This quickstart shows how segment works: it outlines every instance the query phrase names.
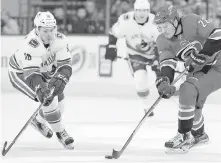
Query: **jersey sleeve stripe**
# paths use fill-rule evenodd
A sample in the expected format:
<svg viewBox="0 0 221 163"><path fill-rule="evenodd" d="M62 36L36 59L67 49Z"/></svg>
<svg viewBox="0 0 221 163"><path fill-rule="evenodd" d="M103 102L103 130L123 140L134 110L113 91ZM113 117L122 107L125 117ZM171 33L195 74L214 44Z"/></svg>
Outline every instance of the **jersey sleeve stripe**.
<svg viewBox="0 0 221 163"><path fill-rule="evenodd" d="M176 70L176 66L174 66L170 64L163 64L165 65L161 65L160 68L161 69L164 67L169 67L173 69L174 70Z"/></svg>
<svg viewBox="0 0 221 163"><path fill-rule="evenodd" d="M40 67L36 66L30 66L28 67L24 67L23 70L27 70L36 69L40 69Z"/></svg>
<svg viewBox="0 0 221 163"><path fill-rule="evenodd" d="M11 82L23 92L29 96L30 98L35 99L36 95L34 91L23 81L18 77L16 73L12 72L9 72L9 76L11 80Z"/></svg>
<svg viewBox="0 0 221 163"><path fill-rule="evenodd" d="M216 31L215 29L211 35L210 35L208 39L219 40L221 40L221 29L216 29Z"/></svg>
<svg viewBox="0 0 221 163"><path fill-rule="evenodd" d="M160 62L160 69L163 67L168 66L175 70L176 69L177 61L173 59L167 59Z"/></svg>
<svg viewBox="0 0 221 163"><path fill-rule="evenodd" d="M18 65L17 63L16 65L15 59L14 61L13 57L10 57L9 61L9 65L13 68L17 70L22 70Z"/></svg>

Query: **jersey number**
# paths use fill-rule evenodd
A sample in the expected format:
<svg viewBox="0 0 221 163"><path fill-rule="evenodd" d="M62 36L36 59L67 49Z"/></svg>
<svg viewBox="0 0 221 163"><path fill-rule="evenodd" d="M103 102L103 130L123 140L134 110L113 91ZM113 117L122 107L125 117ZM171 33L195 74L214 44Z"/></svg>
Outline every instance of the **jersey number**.
<svg viewBox="0 0 221 163"><path fill-rule="evenodd" d="M206 28L207 24L210 24L208 23L210 22L205 19L201 19L203 20L199 20L198 22L200 25L201 23L204 28L205 26Z"/></svg>
<svg viewBox="0 0 221 163"><path fill-rule="evenodd" d="M25 59L26 60L31 60L32 58L30 54L26 53L24 53Z"/></svg>

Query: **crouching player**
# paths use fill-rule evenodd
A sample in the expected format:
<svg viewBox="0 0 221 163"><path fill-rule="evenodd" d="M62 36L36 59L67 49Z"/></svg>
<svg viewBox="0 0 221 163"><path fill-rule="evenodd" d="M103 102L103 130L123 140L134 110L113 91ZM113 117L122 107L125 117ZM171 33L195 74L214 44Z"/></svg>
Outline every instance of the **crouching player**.
<svg viewBox="0 0 221 163"><path fill-rule="evenodd" d="M181 61L185 62L185 65L189 72L186 80L180 87L178 121L178 130L177 135L165 143L165 147L167 148L167 152L187 152L192 146L206 142L210 139L204 130L204 118L202 114L202 108L207 98L211 93L216 91L221 88L221 29L216 29L213 24L197 15L192 14L182 17L179 16L176 9L172 6L165 6L160 8L156 15L154 20L157 25L159 30L162 34L157 39L157 45L159 52L161 75L156 81L156 85L160 94L165 98L169 98L175 93L175 87L170 85L174 78L174 72L177 61Z"/></svg>
<svg viewBox="0 0 221 163"><path fill-rule="evenodd" d="M68 48L67 40L63 34L57 32L56 20L50 12L38 12L34 20L34 24L35 28L27 35L22 43L22 45L10 58L9 65L9 75L12 85L17 89L35 101L44 103L42 108L31 123L37 130L47 138L51 138L54 131L58 139L66 149L73 149L73 139L66 131L62 119L62 112L64 108L63 100L64 96L63 92L72 74L71 57ZM52 95L50 96L51 88L54 90ZM50 124L51 129L46 125Z"/></svg>

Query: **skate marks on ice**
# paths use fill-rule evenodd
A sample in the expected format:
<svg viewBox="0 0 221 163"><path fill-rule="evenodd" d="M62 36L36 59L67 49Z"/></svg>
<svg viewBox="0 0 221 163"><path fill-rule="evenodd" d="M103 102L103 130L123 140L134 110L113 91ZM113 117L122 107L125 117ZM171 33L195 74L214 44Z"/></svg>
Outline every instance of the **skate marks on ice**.
<svg viewBox="0 0 221 163"><path fill-rule="evenodd" d="M125 100L102 98L88 98L72 97L68 96L66 99L66 109L64 117L68 132L75 138L75 150L66 150L57 140L55 135L50 139L46 139L30 126L16 143L5 157L2 157L3 162L44 163L48 163L53 162L58 163L73 162L104 163L108 162L121 163L137 162L142 163L162 163L166 162L183 163L183 162L194 163L208 162L215 163L221 162L221 139L221 132L216 129L220 129L221 123L220 115L221 109L215 105L206 105L204 110L206 127L207 132L210 137L210 143L206 145L201 146L191 149L189 153L182 155L167 155L164 151L164 142L174 136L177 125L177 104L173 102L162 101L156 110L154 117L147 119L121 157L117 160L108 160L103 157L111 153L113 148L117 150L121 149L123 145L140 120L144 113L142 108L137 105L139 103L136 99L132 100ZM16 103L6 103L9 97L4 96L3 99L2 115L4 115L2 124L3 130L1 144L1 149L5 139L10 142L34 110L32 102L28 101L26 105L28 107L14 105ZM16 115L23 115L19 117Z"/></svg>
<svg viewBox="0 0 221 163"><path fill-rule="evenodd" d="M208 144L206 152L204 147L198 147L198 149L192 149L191 152L183 155L168 155L164 153L163 142L162 140L154 139L142 139L138 138L125 152L118 160L105 160L104 155L110 152L113 147L120 147L120 141L123 141L123 139L111 140L113 139L104 139L100 141L96 139L91 139L87 141L77 141L75 150L71 151L63 149L58 145L53 145L57 143L47 143L43 144L39 142L31 143L24 143L20 142L20 144L15 146L13 150L5 157L4 156L3 161L9 163L13 162L34 163L48 163L52 162L59 163L73 162L73 163L77 162L100 163L112 162L117 163L136 162L145 163L143 162L154 163L161 163L168 162L181 163L185 162L194 163L217 163L221 161L220 153L214 151L212 147L208 149ZM119 142L114 144L114 141ZM107 144L108 140L111 142Z"/></svg>

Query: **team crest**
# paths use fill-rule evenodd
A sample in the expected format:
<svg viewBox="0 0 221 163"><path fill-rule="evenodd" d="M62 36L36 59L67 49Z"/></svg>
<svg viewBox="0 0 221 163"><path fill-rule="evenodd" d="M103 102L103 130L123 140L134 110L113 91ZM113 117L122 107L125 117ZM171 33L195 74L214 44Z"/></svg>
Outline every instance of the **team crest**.
<svg viewBox="0 0 221 163"><path fill-rule="evenodd" d="M173 10L173 5L170 5L168 8L169 14L170 16Z"/></svg>

